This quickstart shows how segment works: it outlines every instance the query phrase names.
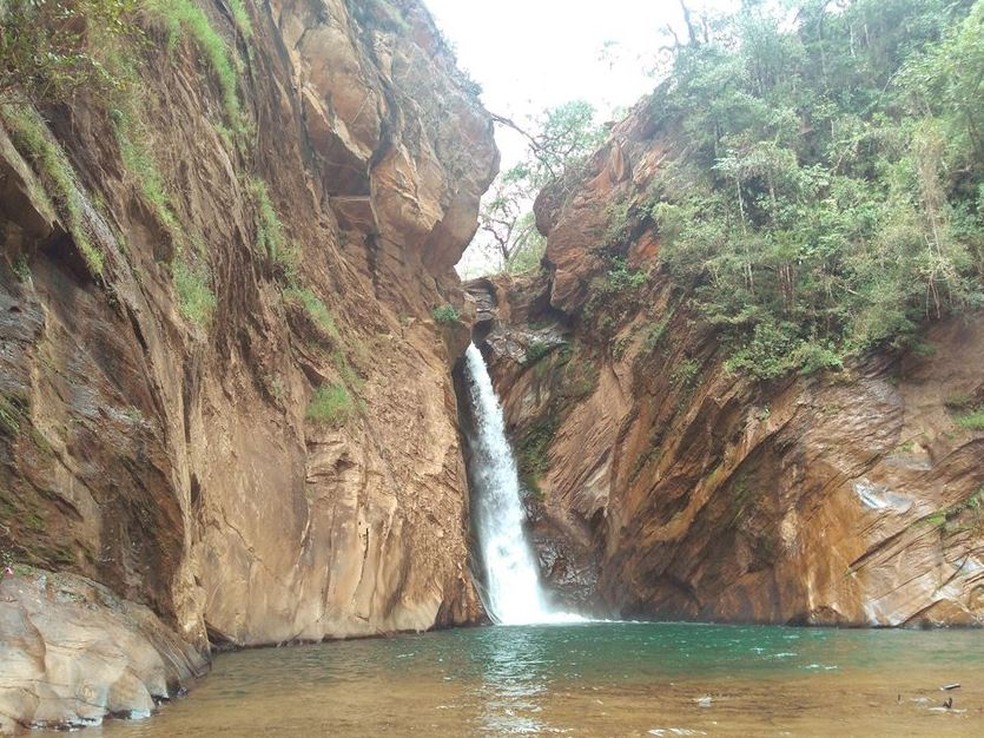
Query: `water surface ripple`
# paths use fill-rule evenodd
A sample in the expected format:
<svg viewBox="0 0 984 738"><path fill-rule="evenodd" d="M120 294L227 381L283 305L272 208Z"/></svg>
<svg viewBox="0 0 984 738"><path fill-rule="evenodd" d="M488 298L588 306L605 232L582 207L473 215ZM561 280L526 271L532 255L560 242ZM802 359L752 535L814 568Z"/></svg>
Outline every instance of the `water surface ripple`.
<svg viewBox="0 0 984 738"><path fill-rule="evenodd" d="M984 635L978 631L845 630L646 623L586 623L548 626L503 626L225 654L217 657L213 672L190 696L163 707L157 716L140 722L111 722L85 735L122 737L205 736L568 736L610 738L617 736L897 736L984 736ZM958 681L960 688L945 692L939 688ZM950 710L942 706L947 697L954 698Z"/></svg>

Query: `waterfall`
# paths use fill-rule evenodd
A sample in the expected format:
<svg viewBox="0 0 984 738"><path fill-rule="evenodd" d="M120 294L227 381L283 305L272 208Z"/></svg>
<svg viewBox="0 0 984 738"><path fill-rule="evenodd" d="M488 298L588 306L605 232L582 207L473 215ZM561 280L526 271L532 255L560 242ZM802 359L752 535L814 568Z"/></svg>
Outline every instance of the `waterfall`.
<svg viewBox="0 0 984 738"><path fill-rule="evenodd" d="M467 381L469 397L475 420L475 431L471 443L470 479L473 486L473 511L476 536L484 568L485 587L481 597L492 620L501 624L524 624L580 620L579 616L553 611L548 605L540 582L537 563L523 529L525 520L515 459L506 437L502 410L494 391L483 357L475 345L471 343L466 352Z"/></svg>

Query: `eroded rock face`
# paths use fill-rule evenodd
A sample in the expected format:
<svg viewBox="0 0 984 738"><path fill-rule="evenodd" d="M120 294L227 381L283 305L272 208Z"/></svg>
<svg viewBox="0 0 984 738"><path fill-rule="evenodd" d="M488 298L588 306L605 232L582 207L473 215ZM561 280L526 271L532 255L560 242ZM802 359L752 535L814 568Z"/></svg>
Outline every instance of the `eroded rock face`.
<svg viewBox="0 0 984 738"><path fill-rule="evenodd" d="M63 573L59 574L18 566L15 574L6 574L0 582L0 664L0 731L11 734L18 728L73 728L101 723L105 717L139 717L149 715L156 705L185 691L208 670L208 658L180 638L148 608L117 598L109 589L84 578Z"/></svg>
<svg viewBox="0 0 984 738"><path fill-rule="evenodd" d="M4 249L0 277L0 547L18 561L89 576L122 597L150 608L183 638L202 649L210 639L246 645L373 634L469 621L480 610L466 570L467 495L450 374L465 328L435 325L430 310L449 303L464 311L464 296L451 268L477 227L478 200L498 168L491 123L418 1L285 0L249 5L254 33L248 41L234 31L221 3L200 3L240 63L239 100L247 122L240 134L225 116L218 86L192 40L183 36L171 52L152 23L139 108L152 139L143 142L167 194L171 219L146 197L140 173L126 169L113 117L98 98L44 110L51 136L71 165L82 227L105 264L100 274L87 264L77 232L51 193L53 183L8 123L0 125L0 222ZM265 243L257 180L263 183L286 236L274 249ZM202 321L187 293L189 270L213 294L216 308ZM318 389L344 397L340 407L311 410Z"/></svg>
<svg viewBox="0 0 984 738"><path fill-rule="evenodd" d="M655 268L648 286L631 294L600 290L608 269L596 249L610 203L639 197L673 148L653 129L643 106L614 130L609 145L595 156L590 174L574 194L543 193L538 203L538 223L548 232L547 273L538 281L501 281L473 287L497 308L497 323L487 337L492 369L521 456L531 454L540 492L535 529L543 565L564 597L628 616L748 622L866 625L984 625L984 470L984 433L963 428L954 421L984 400L984 324L979 313L952 319L927 330L931 356L869 356L839 374L760 385L726 374L716 336L690 313L658 270L659 238L649 230L632 233L626 257L629 268Z"/></svg>

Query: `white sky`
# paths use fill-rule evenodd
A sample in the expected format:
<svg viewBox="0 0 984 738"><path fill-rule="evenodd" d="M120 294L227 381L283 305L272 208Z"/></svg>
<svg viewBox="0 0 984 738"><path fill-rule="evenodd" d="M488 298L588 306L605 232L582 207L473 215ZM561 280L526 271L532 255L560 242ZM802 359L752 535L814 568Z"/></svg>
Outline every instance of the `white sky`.
<svg viewBox="0 0 984 738"><path fill-rule="evenodd" d="M442 31L456 48L459 64L483 88L482 101L488 109L522 124L522 120L569 100L585 99L594 105L604 121L617 109L628 108L656 85L647 72L652 67L658 48L666 43L665 27L670 24L677 28L684 26L678 0L606 0L602 2L580 2L572 0L424 0ZM523 155L523 146L500 131L499 144L503 150L504 168ZM694 11L709 5L722 5L721 0L687 0ZM611 44L609 54L604 54L606 43Z"/></svg>

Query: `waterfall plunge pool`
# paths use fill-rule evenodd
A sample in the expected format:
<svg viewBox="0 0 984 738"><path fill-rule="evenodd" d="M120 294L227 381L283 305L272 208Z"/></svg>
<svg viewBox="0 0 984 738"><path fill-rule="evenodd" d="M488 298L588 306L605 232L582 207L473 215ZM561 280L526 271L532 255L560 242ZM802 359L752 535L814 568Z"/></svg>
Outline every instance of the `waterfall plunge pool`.
<svg viewBox="0 0 984 738"><path fill-rule="evenodd" d="M158 738L180 736L421 736L436 737L535 736L612 737L621 736L803 736L860 735L980 736L984 731L984 639L979 631L848 630L657 623L596 622L548 626L499 626L223 654L217 656L213 673L188 697L162 707L155 717L141 721L115 721L84 731L87 736ZM960 682L960 688L942 692L941 686ZM952 696L952 709L941 706Z"/></svg>

